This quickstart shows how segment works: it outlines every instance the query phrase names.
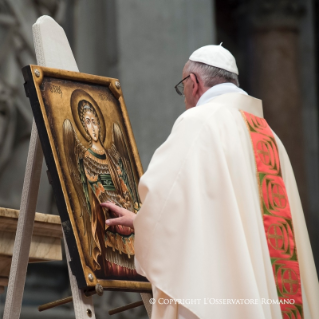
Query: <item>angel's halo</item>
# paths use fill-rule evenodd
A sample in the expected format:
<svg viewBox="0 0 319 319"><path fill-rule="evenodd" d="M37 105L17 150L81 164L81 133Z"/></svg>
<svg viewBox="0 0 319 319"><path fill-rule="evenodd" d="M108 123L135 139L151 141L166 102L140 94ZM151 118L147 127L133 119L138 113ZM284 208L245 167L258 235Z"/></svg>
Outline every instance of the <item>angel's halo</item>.
<svg viewBox="0 0 319 319"><path fill-rule="evenodd" d="M74 121L78 129L83 137L88 141L89 141L87 134L81 122L78 111L78 105L81 100L86 100L91 103L95 110L100 122L100 131L101 143L104 144L106 131L104 118L100 109L100 108L96 102L88 93L81 89L77 89L72 92L70 104L71 104L71 108Z"/></svg>

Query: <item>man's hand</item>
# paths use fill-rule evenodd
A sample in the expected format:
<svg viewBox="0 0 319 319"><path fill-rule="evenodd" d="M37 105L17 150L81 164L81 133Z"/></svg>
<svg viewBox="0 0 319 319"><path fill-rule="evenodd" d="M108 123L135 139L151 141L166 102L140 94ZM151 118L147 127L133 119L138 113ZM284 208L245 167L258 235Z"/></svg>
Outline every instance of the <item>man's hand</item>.
<svg viewBox="0 0 319 319"><path fill-rule="evenodd" d="M133 223L134 220L136 216L136 214L130 211L123 208L117 206L113 203L109 202L104 202L106 203L101 203L101 206L109 209L116 215L120 217L116 218L109 219L105 221L106 225L111 226L121 225L126 226L133 228L134 228Z"/></svg>

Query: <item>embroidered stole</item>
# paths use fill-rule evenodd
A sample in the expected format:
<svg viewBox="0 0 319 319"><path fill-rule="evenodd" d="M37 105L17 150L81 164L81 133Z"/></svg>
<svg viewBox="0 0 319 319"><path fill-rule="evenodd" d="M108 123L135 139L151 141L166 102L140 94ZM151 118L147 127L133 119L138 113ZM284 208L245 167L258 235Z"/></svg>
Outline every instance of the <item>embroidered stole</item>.
<svg viewBox="0 0 319 319"><path fill-rule="evenodd" d="M272 267L283 319L303 319L303 314L302 295L301 288L300 273L293 227L291 212L285 185L282 176L277 145L273 134L265 119L258 117L246 112L241 111L248 128L252 143L256 165L257 173L257 180L259 188L261 210L263 219L265 233Z"/></svg>

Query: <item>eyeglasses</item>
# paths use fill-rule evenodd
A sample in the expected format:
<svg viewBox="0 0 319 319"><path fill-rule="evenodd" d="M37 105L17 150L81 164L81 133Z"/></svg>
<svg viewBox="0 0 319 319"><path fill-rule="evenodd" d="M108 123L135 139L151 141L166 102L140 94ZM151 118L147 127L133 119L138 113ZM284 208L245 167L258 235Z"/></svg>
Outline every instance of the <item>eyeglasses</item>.
<svg viewBox="0 0 319 319"><path fill-rule="evenodd" d="M194 75L196 79L197 84L198 82L198 80L196 74L192 73L191 72L188 76L183 79L176 85L175 84L175 89L178 95L179 94L180 96L184 96L184 85L183 81L184 81L189 78L191 74L195 74Z"/></svg>

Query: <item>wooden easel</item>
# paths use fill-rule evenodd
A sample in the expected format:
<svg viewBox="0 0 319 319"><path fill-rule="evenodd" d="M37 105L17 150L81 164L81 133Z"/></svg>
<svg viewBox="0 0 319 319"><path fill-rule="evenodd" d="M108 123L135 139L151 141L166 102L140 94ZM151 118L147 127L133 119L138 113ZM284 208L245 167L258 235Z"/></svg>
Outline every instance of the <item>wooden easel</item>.
<svg viewBox="0 0 319 319"><path fill-rule="evenodd" d="M27 269L29 257L29 253L38 194L43 156L42 150L35 122L33 122L27 162L21 201L20 212L15 240L10 274L4 311L3 319L18 319L20 316ZM71 49L63 29L50 17L46 16L41 16L33 26L33 32L36 55L38 65L54 68L62 69L79 72ZM76 280L72 273L69 265L70 259L68 248L64 239L70 282L76 319L80 319L95 318L93 302L91 296L86 296L83 291L78 288ZM149 302L151 295L143 292L141 296L149 317L151 317L151 306Z"/></svg>

